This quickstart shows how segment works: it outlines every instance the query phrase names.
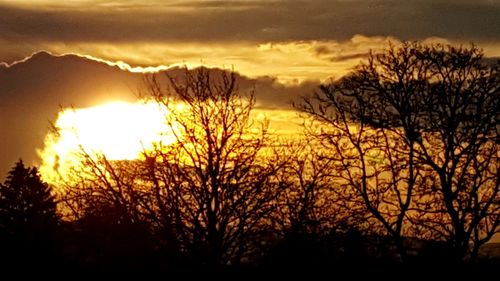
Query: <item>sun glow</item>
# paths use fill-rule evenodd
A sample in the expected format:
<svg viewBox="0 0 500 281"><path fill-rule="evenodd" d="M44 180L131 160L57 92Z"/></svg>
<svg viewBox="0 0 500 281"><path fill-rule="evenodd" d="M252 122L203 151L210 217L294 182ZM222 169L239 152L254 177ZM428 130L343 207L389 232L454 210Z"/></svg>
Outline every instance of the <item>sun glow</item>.
<svg viewBox="0 0 500 281"><path fill-rule="evenodd" d="M75 153L103 154L109 160L130 160L140 158L142 152L153 148L154 143L161 143L167 145L176 141L171 128L167 126L165 119L166 109L153 102L146 103L142 102L133 103L121 102L113 102L93 107L80 109L65 109L60 112L54 125L57 131L49 133L46 137L44 149L39 152L42 162L40 171L45 180L53 183L60 175L65 173L72 167L79 164Z"/></svg>
<svg viewBox="0 0 500 281"><path fill-rule="evenodd" d="M82 166L82 153L86 153L93 157L97 155L104 155L107 160L128 160L141 159L143 153L153 150L158 147L166 147L175 142L178 138L182 138L182 129L173 124L168 126L169 109L155 102L145 102L139 101L134 103L126 102L113 102L86 108L67 108L60 111L54 124L54 129L45 136L44 148L38 152L41 160L40 172L44 181L57 185L62 182L72 182L67 176L72 174L71 169L79 170ZM286 139L295 139L299 134L302 121L294 110L278 110L257 108L252 111L251 118L253 125L249 132L260 131L262 123L268 121L269 129L268 133L275 134ZM176 103L170 110L175 110L177 114L190 114L186 107L183 103Z"/></svg>

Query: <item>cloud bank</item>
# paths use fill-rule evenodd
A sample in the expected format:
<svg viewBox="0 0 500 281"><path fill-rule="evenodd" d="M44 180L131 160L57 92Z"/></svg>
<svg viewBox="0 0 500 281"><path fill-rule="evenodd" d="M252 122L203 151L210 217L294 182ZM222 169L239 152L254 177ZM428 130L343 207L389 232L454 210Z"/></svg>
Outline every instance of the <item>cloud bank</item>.
<svg viewBox="0 0 500 281"><path fill-rule="evenodd" d="M51 121L55 121L58 112L63 108L71 107L83 108L114 101L136 101L138 92L143 85L143 74L130 72L121 68L116 64L75 55L55 56L46 52L39 52L26 59L10 65L4 64L0 65L0 136L0 174L4 175L10 166L19 158L23 158L29 164L39 164L37 157L36 150L42 148L44 138L48 131ZM317 86L316 82L305 82L292 86L282 84L272 77L249 78L238 74L239 90L245 92L255 90L258 110L263 114L274 112L279 120L279 112L286 112L292 110L291 102L301 96L311 93ZM174 66L157 74L179 75L182 70ZM213 72L222 71L213 68Z"/></svg>
<svg viewBox="0 0 500 281"><path fill-rule="evenodd" d="M3 38L26 39L43 41L86 42L115 42L146 41L151 42L172 41L232 41L237 40L262 42L300 40L346 40L357 34L372 36L392 36L404 39L421 39L435 36L453 39L478 40L499 40L500 12L500 2L496 0L411 0L407 1L387 0L370 0L256 1L239 1L229 0L207 1L33 1L9 1L0 6L0 32Z"/></svg>

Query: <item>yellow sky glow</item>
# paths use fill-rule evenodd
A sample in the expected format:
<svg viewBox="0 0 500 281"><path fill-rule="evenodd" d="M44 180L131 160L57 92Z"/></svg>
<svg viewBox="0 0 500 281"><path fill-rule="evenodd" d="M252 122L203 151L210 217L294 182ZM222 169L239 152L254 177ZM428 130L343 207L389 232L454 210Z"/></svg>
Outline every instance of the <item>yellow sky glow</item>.
<svg viewBox="0 0 500 281"><path fill-rule="evenodd" d="M206 43L189 42L155 43L131 42L110 44L103 42L41 42L24 46L16 46L17 51L26 48L25 52L31 53L41 50L45 50L58 55L71 53L90 57L104 62L108 62L130 72L153 72L163 70L169 67L182 65L191 68L203 65L208 67L231 68L244 75L253 78L264 76L276 77L279 82L286 84L297 84L307 80L320 81L325 81L333 77L339 77L345 74L361 60L371 50L379 50L387 45L388 41L399 42L396 38L384 37L369 37L358 35L345 42L333 41L298 41L275 43L229 42L216 43L212 42ZM0 53L10 53L9 42L0 45Z"/></svg>
<svg viewBox="0 0 500 281"><path fill-rule="evenodd" d="M45 181L52 183L58 183L63 176L69 174L69 170L80 165L78 154L83 152L93 155L105 155L108 160L129 160L141 158L142 152L153 149L154 145L159 143L166 145L173 143L176 139L172 133L172 129L165 123L165 114L168 114L167 110L156 103L139 101L135 103L117 101L103 104L92 107L75 109L71 108L65 109L60 112L54 125L59 132L51 132L46 136L44 148L38 152L42 161L40 172ZM255 109L252 114L252 119L257 121L256 125L267 118L270 122L270 132L288 138L296 136L300 128L301 121L297 113L292 110L277 110ZM181 104L177 106L182 111Z"/></svg>
<svg viewBox="0 0 500 281"><path fill-rule="evenodd" d="M174 66L186 66L191 69L200 66L223 68L232 68L243 75L253 78L265 76L275 77L278 82L289 85L294 85L308 80L324 82L332 78L338 78L344 75L365 58L370 51L379 51L387 47L387 43L399 44L400 40L394 37L356 35L347 41L319 40L259 43L239 41L225 42L125 42L117 43L95 42L65 42L49 41L29 42L23 45L0 39L0 54L16 57L15 53L22 52L28 54L43 50L48 51L56 55L75 54L116 66L131 72L154 72L161 71ZM500 57L500 43L490 42L477 42L479 47L483 47L486 57ZM469 44L469 42L458 42L436 37L431 37L421 41L425 43L434 43Z"/></svg>
<svg viewBox="0 0 500 281"><path fill-rule="evenodd" d="M52 132L47 135L45 141L45 147L39 152L43 162L40 170L41 174L51 183L58 173L64 174L72 165L76 165L77 160L74 154L80 152L82 147L86 153L97 154L103 154L110 160L126 160L137 159L144 149L151 149L153 143L161 142L165 144L171 143L175 140L169 129L163 121L164 111L155 103L141 103L113 102L88 108L78 109L65 109L59 113L55 125L59 130L58 134Z"/></svg>

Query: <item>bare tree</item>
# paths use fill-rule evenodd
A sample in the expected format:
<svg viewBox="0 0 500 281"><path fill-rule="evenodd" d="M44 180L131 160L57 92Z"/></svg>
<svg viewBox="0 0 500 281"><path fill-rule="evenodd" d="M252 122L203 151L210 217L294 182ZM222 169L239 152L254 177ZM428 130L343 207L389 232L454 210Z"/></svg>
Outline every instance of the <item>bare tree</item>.
<svg viewBox="0 0 500 281"><path fill-rule="evenodd" d="M173 144L164 146L160 145L155 151L148 155L150 180L156 193L159 206L171 206L169 212L163 210L167 221L173 224L183 248L200 251L199 255L211 264L237 263L248 253L250 244L261 231L265 230L270 215L276 207L276 200L280 195L282 187L275 177L277 170L283 165L270 148L266 124L254 124L250 118L250 114L255 102L254 93L239 93L234 72L221 72L213 76L208 69L200 68L193 72L186 70L182 78L168 77L163 84L156 76L151 76L148 82L150 95L168 112L165 119L177 141Z"/></svg>
<svg viewBox="0 0 500 281"><path fill-rule="evenodd" d="M433 195L438 198L436 205L440 207L429 208L434 212L444 212L449 225L440 227L439 235L445 234L443 238L450 242L453 249L453 257L459 260L475 259L480 246L487 242L496 233L500 222L499 164L498 133L500 126L500 63L490 64L483 61L483 52L474 46L467 48L437 45L417 48L417 55L426 65L429 76L428 102L422 105L422 124L426 125L421 129L417 151L419 160L432 170L437 190ZM433 224L439 225L440 219ZM430 211L427 206L424 210Z"/></svg>
<svg viewBox="0 0 500 281"><path fill-rule="evenodd" d="M306 234L323 235L357 225L356 219L359 212L345 206L345 202L330 186L336 172L332 164L332 159L322 157L314 140L307 138L304 143L288 144L285 154L291 157L286 165L278 172L278 180L288 187L279 199L280 206L276 218L276 229L288 235L299 235Z"/></svg>
<svg viewBox="0 0 500 281"><path fill-rule="evenodd" d="M457 260L473 258L480 245L488 241L497 230L499 219L498 167L499 91L500 84L499 65L484 64L482 52L474 46L468 49L440 45L424 46L417 43L405 43L398 47L392 45L380 54L370 54L368 61L359 65L350 75L322 87L320 92L311 99L306 99L300 108L324 125L323 131L316 136L324 141L325 146L332 147L335 152L332 156L336 163L340 179L337 183L348 196L354 195L358 204L362 204L393 238L403 257L405 253L403 235L448 241Z"/></svg>
<svg viewBox="0 0 500 281"><path fill-rule="evenodd" d="M203 68L187 70L177 77L153 75L145 78L146 89L141 93L146 99L155 101L164 113L164 121L168 128L164 133L174 139L173 143L156 143L154 149L144 151L143 159L132 161L110 161L104 156L85 152L83 148L80 155L84 165L74 174L66 195L66 210L74 210L73 214L81 215L84 210L93 210L101 204L123 211L123 219L133 222L147 222L153 230L159 234L168 246L169 250L194 259L198 262L214 267L226 264L237 264L257 253L260 242L258 238L270 232L271 224L270 217L277 207L277 199L285 187L275 176L286 160L275 153L267 131L267 122L257 124L249 117L256 100L253 93L242 93L238 91L235 73L226 71L213 71Z"/></svg>
<svg viewBox="0 0 500 281"><path fill-rule="evenodd" d="M410 153L406 153L406 144L400 140L401 134L393 130L372 127L364 121L354 121L349 111L355 106L363 112L366 107L358 105L346 95L330 96L331 100L324 99L320 95L316 96L316 102L306 101L301 109L310 114L325 125L316 135L326 149L321 157L330 159L331 166L336 170L331 179L330 184L345 209L352 210L359 216L365 216L364 225L357 226L375 234L387 234L392 237L403 260L407 256L403 241L403 228L407 213L411 203L413 192L413 185L417 174L415 166L409 166L413 161ZM329 87L322 87L325 94L334 89ZM413 181L406 181L409 175L413 177Z"/></svg>

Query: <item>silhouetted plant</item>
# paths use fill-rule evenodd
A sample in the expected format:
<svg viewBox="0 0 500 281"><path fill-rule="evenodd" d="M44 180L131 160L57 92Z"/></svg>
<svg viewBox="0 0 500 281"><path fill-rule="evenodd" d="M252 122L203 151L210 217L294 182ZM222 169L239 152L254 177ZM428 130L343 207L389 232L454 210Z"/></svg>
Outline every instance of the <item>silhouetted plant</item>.
<svg viewBox="0 0 500 281"><path fill-rule="evenodd" d="M475 259L480 247L497 232L500 221L500 206L498 172L498 150L500 65L484 64L481 50L437 45L426 46L415 43L405 43L400 46L391 46L379 54L370 54L367 61L339 80L321 86L320 91L296 106L315 121L307 129L310 143L299 148L275 142L267 131L267 123L255 125L250 114L255 105L254 93L239 93L235 73L200 69L185 71L178 76L161 77L156 74L146 77L143 97L155 101L164 113L165 132L174 142L155 144L154 148L144 151L141 159L129 161L114 161L81 149L82 166L77 166L68 179L59 210L71 221L74 235L79 236L72 245L85 244L91 251L87 257L97 266L106 264L112 268L134 263L132 258L115 263L107 263L108 257L159 254L171 265L179 261L220 270L222 265L247 266L264 255L262 250L272 250L266 262L285 256L284 266L306 260L309 268L356 262L393 264L395 255L404 261L415 261L413 255L444 257L456 262ZM125 233L141 239L134 244ZM108 249L104 255L98 254L101 247ZM85 254L85 248L71 252Z"/></svg>
<svg viewBox="0 0 500 281"><path fill-rule="evenodd" d="M157 195L158 204L162 221L172 225L167 227L175 231L182 249L197 253L196 256L212 265L227 264L238 264L250 254L259 243L259 235L266 232L271 214L277 208L276 201L284 188L274 177L283 163L270 148L270 141L265 123L255 127L250 117L255 101L253 93L242 93L238 91L235 74L231 72L222 72L213 76L208 69L201 68L191 72L186 70L182 77L168 77L163 83L153 76L148 80L149 94L154 100L167 109L166 120L176 140L172 145L158 146L154 152L149 154L149 178Z"/></svg>
<svg viewBox="0 0 500 281"><path fill-rule="evenodd" d="M361 218L357 216L360 212L354 208L345 208L344 201L331 187L335 172L331 159L321 157L321 153L318 149L318 143L313 139L307 139L307 143L300 145L287 145L288 149L283 152L290 157L287 163L277 174L280 181L287 186L286 191L282 193L279 199L279 208L276 213L276 229L282 231L284 235L309 234L322 235L342 228L348 224L357 224L356 220Z"/></svg>
<svg viewBox="0 0 500 281"><path fill-rule="evenodd" d="M369 55L368 61L361 64L346 77L321 87L321 91L298 107L319 122L321 129L315 136L336 153L330 155L338 172L337 186L341 186L348 199L355 205L363 205L380 224L384 232L392 236L403 258L406 254L402 236L414 236L428 239L449 241L455 260L474 259L480 246L486 242L497 232L500 219L500 200L498 172L498 145L500 85L500 64L488 64L484 62L482 51L475 47L468 48L439 45L426 46L415 43L405 43L400 46L391 46L381 53Z"/></svg>
<svg viewBox="0 0 500 281"><path fill-rule="evenodd" d="M3 259L17 266L32 262L40 265L50 261L55 249L55 237L58 224L58 217L56 213L56 203L52 194L49 186L40 179L37 169L33 167L26 167L20 159L9 173L4 183L0 185L0 230Z"/></svg>
<svg viewBox="0 0 500 281"><path fill-rule="evenodd" d="M67 257L71 260L73 268L87 271L104 272L134 273L160 270L161 264L172 265L174 261L162 259L158 250L156 240L159 238L154 236L149 227L145 222L139 221L134 222L127 219L128 215L124 214L122 208L116 208L112 205L103 204L99 206L95 205L76 221L72 221L70 231L67 232Z"/></svg>
<svg viewBox="0 0 500 281"><path fill-rule="evenodd" d="M103 155L93 155L81 149L83 167L75 172L65 194L66 209L73 213L73 218L81 218L85 210L92 209L103 202L122 212L129 222L146 222L169 251L191 258L193 262L216 268L222 265L237 264L259 254L260 237L269 234L271 213L277 209L277 200L285 186L276 177L277 172L286 162L273 151L265 122L259 125L252 122L250 115L255 103L254 93L242 93L238 91L235 74L231 72L221 72L214 75L207 69L201 68L193 71L186 70L181 77L147 77L144 97L154 100L165 113L165 121L169 128L169 132L175 140L172 144L157 144L154 150L144 151L144 160L128 161L110 161Z"/></svg>

